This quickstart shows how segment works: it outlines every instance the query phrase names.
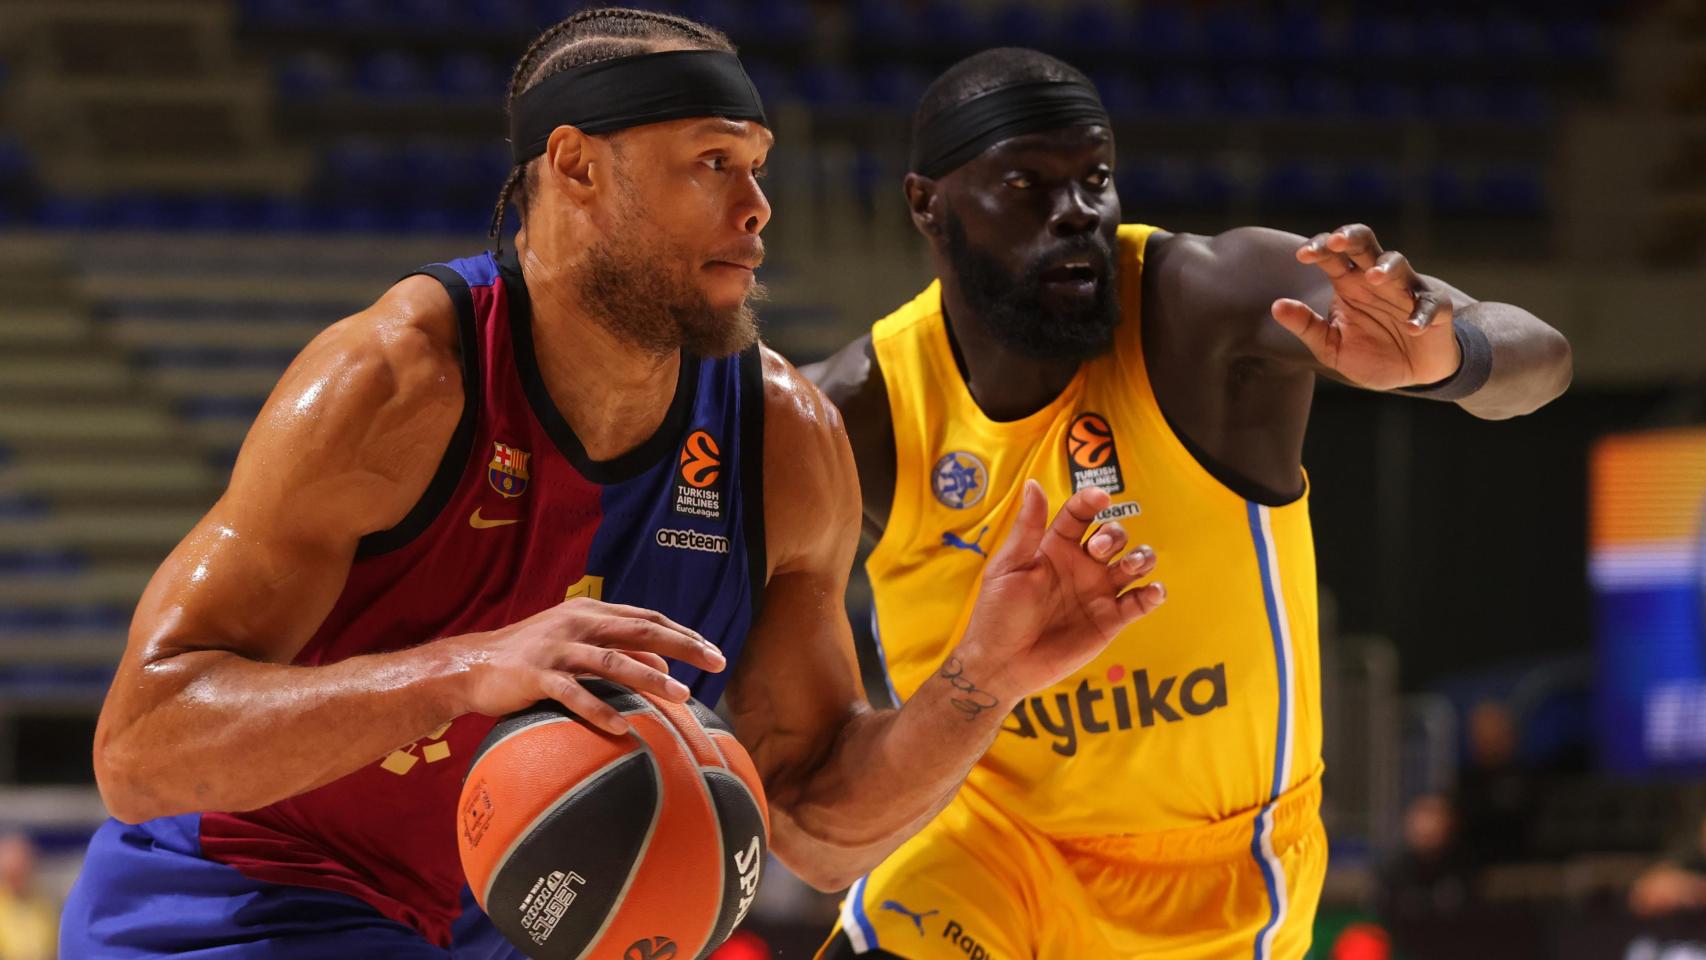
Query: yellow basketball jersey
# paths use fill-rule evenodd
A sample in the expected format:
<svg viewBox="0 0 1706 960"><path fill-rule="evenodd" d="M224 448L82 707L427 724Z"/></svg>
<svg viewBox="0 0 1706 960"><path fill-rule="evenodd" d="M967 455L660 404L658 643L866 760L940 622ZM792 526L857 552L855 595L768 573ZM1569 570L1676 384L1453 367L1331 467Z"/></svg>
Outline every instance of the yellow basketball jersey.
<svg viewBox="0 0 1706 960"><path fill-rule="evenodd" d="M895 493L888 524L866 566L874 586L879 640L896 690L903 699L924 683L959 639L975 602L984 562L1010 530L1027 477L1041 481L1054 511L1079 486L1100 485L1114 494L1106 517L1119 517L1135 543L1154 547L1167 603L1122 632L1088 667L1021 702L967 783L1001 808L1056 837L1154 833L1196 827L1260 808L1321 774L1316 578L1306 495L1283 507L1262 506L1229 491L1197 462L1164 420L1147 377L1140 333L1143 250L1154 227L1127 225L1119 229L1121 322L1113 351L1085 364L1054 403L1018 421L993 422L978 408L954 362L937 284L874 326L872 342L887 385L897 449Z"/></svg>

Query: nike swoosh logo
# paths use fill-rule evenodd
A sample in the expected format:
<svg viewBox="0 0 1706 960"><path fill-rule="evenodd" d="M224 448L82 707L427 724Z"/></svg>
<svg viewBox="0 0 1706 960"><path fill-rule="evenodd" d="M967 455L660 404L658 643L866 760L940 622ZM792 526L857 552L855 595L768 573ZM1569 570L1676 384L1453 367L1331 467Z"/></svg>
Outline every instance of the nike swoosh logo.
<svg viewBox="0 0 1706 960"><path fill-rule="evenodd" d="M520 519L486 519L481 516L481 511L478 507L469 517L469 525L475 529L485 529L518 523Z"/></svg>

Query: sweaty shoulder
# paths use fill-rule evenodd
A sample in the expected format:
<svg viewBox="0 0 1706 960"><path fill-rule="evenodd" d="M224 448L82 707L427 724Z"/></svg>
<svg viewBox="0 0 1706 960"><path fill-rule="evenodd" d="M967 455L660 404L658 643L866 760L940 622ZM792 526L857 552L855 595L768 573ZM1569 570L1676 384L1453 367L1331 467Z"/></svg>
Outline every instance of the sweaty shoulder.
<svg viewBox="0 0 1706 960"><path fill-rule="evenodd" d="M763 363L765 416L764 468L767 547L773 574L834 560L843 545L858 540L859 484L841 413L811 380L769 347L760 347Z"/></svg>
<svg viewBox="0 0 1706 960"><path fill-rule="evenodd" d="M886 381L874 349L871 335L867 333L821 362L804 367L801 372L816 384L842 414L848 439L855 458L862 494L865 530L874 538L881 536L892 502L896 471L895 439Z"/></svg>
<svg viewBox="0 0 1706 960"><path fill-rule="evenodd" d="M263 513L314 505L320 527L358 536L389 528L399 522L425 490L461 414L463 397L455 308L441 285L430 277L414 276L399 282L370 307L334 323L311 341L287 368L252 427L236 462L227 496Z"/></svg>

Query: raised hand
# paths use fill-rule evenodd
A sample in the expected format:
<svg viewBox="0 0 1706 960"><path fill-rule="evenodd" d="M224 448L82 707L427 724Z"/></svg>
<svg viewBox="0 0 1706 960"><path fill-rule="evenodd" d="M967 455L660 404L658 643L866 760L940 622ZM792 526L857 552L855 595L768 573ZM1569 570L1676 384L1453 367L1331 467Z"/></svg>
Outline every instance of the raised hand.
<svg viewBox="0 0 1706 960"><path fill-rule="evenodd" d="M1402 253L1383 251L1372 229L1357 223L1315 236L1296 251L1298 261L1319 267L1330 279L1335 294L1325 318L1299 299L1277 299L1271 308L1275 320L1305 344L1319 362L1356 384L1375 391L1426 384L1446 379L1456 372L1462 357L1452 329L1453 305L1447 294L1416 273Z"/></svg>
<svg viewBox="0 0 1706 960"><path fill-rule="evenodd" d="M1122 628L1161 605L1166 593L1160 582L1133 588L1134 583L1154 571L1156 560L1153 549L1142 545L1113 561L1127 545L1127 534L1117 521L1103 524L1087 542L1083 539L1098 513L1109 505L1109 495L1099 488L1086 488L1071 496L1047 526L1048 500L1038 482L1027 481L1019 514L1005 542L985 567L979 596L958 651L942 675L970 669L978 678L978 689L1003 697L1019 697L1059 681L1092 660Z"/></svg>

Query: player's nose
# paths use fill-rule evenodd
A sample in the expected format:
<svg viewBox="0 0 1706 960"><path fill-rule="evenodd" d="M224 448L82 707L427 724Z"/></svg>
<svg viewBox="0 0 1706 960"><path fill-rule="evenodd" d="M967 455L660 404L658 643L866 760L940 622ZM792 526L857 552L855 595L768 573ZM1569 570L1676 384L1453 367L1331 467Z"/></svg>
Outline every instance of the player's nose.
<svg viewBox="0 0 1706 960"><path fill-rule="evenodd" d="M1050 231L1054 236L1064 237L1095 232L1100 228L1102 219L1100 211L1094 200L1076 185L1068 185L1057 194L1050 220Z"/></svg>
<svg viewBox="0 0 1706 960"><path fill-rule="evenodd" d="M754 235L760 233L771 217L772 210L764 191L756 178L748 176L740 187L735 202L734 216L739 229L743 234Z"/></svg>

